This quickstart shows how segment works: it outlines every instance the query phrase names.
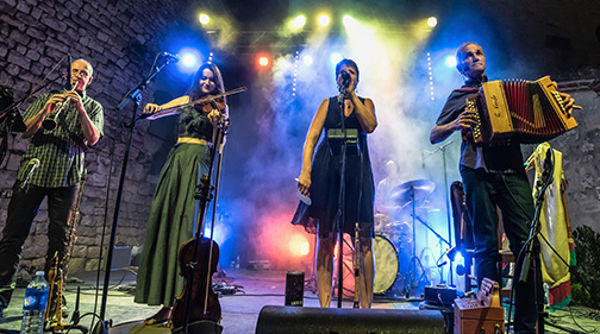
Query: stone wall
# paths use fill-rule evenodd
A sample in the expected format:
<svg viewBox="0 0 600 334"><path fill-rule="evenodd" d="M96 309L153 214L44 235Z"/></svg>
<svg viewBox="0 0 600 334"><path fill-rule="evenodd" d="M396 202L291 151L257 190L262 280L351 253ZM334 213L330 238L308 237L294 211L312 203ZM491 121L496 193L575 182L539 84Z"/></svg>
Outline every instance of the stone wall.
<svg viewBox="0 0 600 334"><path fill-rule="evenodd" d="M0 84L13 87L15 99L20 99L34 84L39 82L55 63L68 52L75 58L87 58L94 67L94 80L87 93L104 105L105 119L104 138L87 155L86 162L89 173L81 201L81 220L77 228L77 236L70 265L71 272L82 270L94 270L97 266L102 227L104 223L109 171L112 159L112 176L107 217L109 229L112 221L117 186L128 136L120 124L131 117L131 103L120 116L114 109L121 97L147 74L167 27L177 26L179 18L176 13L186 1L166 0L117 0L97 1L75 0L1 0L0 5ZM142 123L137 129L128 167L117 237L117 245L140 245L157 176L149 173L152 157L163 143L147 133L146 125ZM47 243L47 206L45 200L23 248L22 266L30 271L43 266ZM0 191L9 190L13 185L20 158L29 141L12 135L9 139L9 154L0 168ZM4 226L9 198L0 198L0 228ZM153 100L153 91L151 87L144 91L145 100ZM34 100L29 100L23 106L27 106Z"/></svg>

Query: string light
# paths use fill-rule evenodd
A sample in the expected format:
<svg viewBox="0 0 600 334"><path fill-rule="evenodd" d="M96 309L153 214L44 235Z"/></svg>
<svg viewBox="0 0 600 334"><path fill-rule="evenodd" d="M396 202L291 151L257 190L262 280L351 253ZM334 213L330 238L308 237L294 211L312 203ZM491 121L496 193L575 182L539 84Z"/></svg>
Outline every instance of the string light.
<svg viewBox="0 0 600 334"><path fill-rule="evenodd" d="M299 51L297 51L295 52L294 61L294 68L293 79L292 96L295 97L296 95L297 77L298 68L299 56Z"/></svg>
<svg viewBox="0 0 600 334"><path fill-rule="evenodd" d="M430 97L433 102L435 100L434 91L433 73L432 70L431 56L430 52L427 52L427 64L429 79Z"/></svg>

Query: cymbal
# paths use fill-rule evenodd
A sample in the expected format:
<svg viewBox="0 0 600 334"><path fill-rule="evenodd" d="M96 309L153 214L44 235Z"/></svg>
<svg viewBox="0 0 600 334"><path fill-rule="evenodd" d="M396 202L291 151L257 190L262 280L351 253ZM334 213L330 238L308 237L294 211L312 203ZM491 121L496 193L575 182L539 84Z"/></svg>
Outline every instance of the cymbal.
<svg viewBox="0 0 600 334"><path fill-rule="evenodd" d="M391 198L397 203L401 205L405 205L413 200L418 201L423 199L429 195L435 189L435 185L432 181L424 179L419 179L417 180L409 181L402 184L393 189Z"/></svg>

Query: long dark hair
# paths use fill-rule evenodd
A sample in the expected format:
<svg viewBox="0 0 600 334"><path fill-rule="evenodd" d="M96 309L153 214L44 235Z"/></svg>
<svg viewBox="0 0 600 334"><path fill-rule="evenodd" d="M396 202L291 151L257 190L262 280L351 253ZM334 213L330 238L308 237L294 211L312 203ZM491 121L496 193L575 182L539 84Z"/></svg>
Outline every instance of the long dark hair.
<svg viewBox="0 0 600 334"><path fill-rule="evenodd" d="M201 98L207 94L203 93L199 84L200 79L202 78L204 69L208 69L212 71L213 75L213 80L216 85L216 91L213 93L207 95L223 94L225 92L224 85L221 73L219 69L215 64L211 63L205 63L200 66L194 77L191 87L188 89L187 94L193 100ZM225 96L219 101L226 102Z"/></svg>

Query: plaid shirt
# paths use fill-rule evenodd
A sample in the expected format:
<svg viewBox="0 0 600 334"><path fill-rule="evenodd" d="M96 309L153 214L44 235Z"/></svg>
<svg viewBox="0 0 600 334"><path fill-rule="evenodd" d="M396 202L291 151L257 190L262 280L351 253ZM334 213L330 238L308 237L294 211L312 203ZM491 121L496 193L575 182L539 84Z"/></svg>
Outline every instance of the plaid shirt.
<svg viewBox="0 0 600 334"><path fill-rule="evenodd" d="M36 158L41 162L39 166L33 173L28 183L40 187L62 187L73 186L81 181L82 176L85 172L84 165L86 147L80 122L80 112L70 103L60 114L57 120L57 127L52 130L47 130L41 127L33 137L21 161L17 174L17 180L22 183L31 169L30 160ZM100 103L89 97L83 92L82 97L82 103L85 110L94 125L99 131L102 137L104 123L103 108ZM26 120L36 115L54 93L48 93L41 96L29 106L22 116Z"/></svg>

